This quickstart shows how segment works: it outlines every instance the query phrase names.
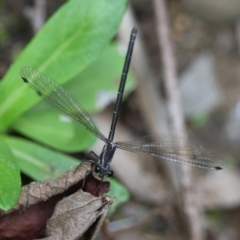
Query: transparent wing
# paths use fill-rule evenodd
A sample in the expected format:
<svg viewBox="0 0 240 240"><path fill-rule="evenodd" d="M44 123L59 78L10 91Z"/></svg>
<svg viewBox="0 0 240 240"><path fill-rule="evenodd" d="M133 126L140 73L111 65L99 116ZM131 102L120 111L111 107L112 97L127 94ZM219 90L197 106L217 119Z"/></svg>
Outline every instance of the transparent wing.
<svg viewBox="0 0 240 240"><path fill-rule="evenodd" d="M210 169L214 169L219 170L225 167L228 163L228 159L226 155L204 148L190 144L172 141L153 142L149 142L149 137L142 137L126 142L116 142L116 146L121 149L137 153L150 155L158 158L171 161L185 164L201 168Z"/></svg>
<svg viewBox="0 0 240 240"><path fill-rule="evenodd" d="M22 67L20 74L25 83L26 83L41 96L45 98L50 102L61 110L78 123L87 129L93 134L107 143L107 139L97 128L86 111L75 97L65 89L49 77L46 75L32 68L28 67Z"/></svg>

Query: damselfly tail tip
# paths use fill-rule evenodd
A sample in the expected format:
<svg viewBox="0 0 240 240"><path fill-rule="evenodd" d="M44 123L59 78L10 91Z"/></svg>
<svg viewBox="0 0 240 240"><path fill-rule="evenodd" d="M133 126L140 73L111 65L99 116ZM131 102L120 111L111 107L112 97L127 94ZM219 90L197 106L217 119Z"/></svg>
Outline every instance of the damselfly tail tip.
<svg viewBox="0 0 240 240"><path fill-rule="evenodd" d="M217 166L214 167L214 169L219 170L221 170L227 166L229 162L229 157L227 155L223 154L220 158L219 156L220 161L218 162L218 166L216 163Z"/></svg>

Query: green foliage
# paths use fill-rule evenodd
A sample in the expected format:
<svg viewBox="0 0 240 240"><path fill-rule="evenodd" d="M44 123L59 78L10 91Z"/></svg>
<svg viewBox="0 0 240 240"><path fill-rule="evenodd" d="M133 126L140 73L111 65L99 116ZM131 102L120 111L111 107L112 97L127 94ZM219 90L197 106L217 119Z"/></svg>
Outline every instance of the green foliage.
<svg viewBox="0 0 240 240"><path fill-rule="evenodd" d="M71 167L79 164L78 160L71 157L48 149L44 147L38 145L30 141L21 139L21 138L6 136L5 140L11 148L13 153L14 154L20 168L25 174L29 176L35 180L42 181L49 178L53 179L57 177L63 173Z"/></svg>
<svg viewBox="0 0 240 240"><path fill-rule="evenodd" d="M6 177L1 177L0 208L6 210L10 208L16 203L19 194L21 182L19 176L20 170L35 180L43 180L47 178L54 178L65 172L72 166L79 164L78 160L46 148L48 146L58 150L70 152L84 150L92 145L95 139L90 133L64 117L62 113L57 112L45 102L40 102L41 98L33 91L24 84L19 75L21 67L30 66L46 74L61 84L65 83L65 87L79 99L86 110L93 113L103 108L107 104L102 102L101 93L107 93L115 99L124 58L117 50L117 45L109 45L112 38L116 32L126 7L126 0L69 0L50 18L40 31L25 48L13 64L0 83L0 130L6 144L0 142L0 157L5 160L0 162L1 174L6 171ZM19 137L12 137L7 134L11 129L34 140L43 144L42 146ZM127 91L131 90L134 86L131 76L126 87ZM9 192L13 183L16 188L10 197ZM112 188L119 188L119 183L112 182ZM6 168L14 163L14 171ZM19 164L19 169L15 163Z"/></svg>
<svg viewBox="0 0 240 240"><path fill-rule="evenodd" d="M0 136L0 170L1 174L0 183L0 208L4 210L7 210L12 207L17 203L20 192L21 182L19 168L16 160L8 145L5 142L2 136Z"/></svg>
<svg viewBox="0 0 240 240"><path fill-rule="evenodd" d="M209 119L209 115L203 113L201 114L197 114L192 117L191 117L190 121L193 127L198 128L200 128L206 125Z"/></svg>
<svg viewBox="0 0 240 240"><path fill-rule="evenodd" d="M45 101L39 104L34 108L19 117L13 126L15 130L33 139L59 150L70 152L81 151L92 145L95 139L87 130L76 125L77 124L63 117L63 113L57 111ZM103 54L86 69L67 83L64 87L74 94L88 112L95 112L98 110L102 109L103 105L99 103L101 99L101 91L106 95L113 96L113 100L116 98L124 57L119 54L116 44L111 44L103 53ZM133 88L133 79L130 73L125 89L129 90Z"/></svg>
<svg viewBox="0 0 240 240"><path fill-rule="evenodd" d="M215 224L220 225L221 218L222 216L221 217L222 213L218 210L210 210L206 211L206 214L211 221L215 222Z"/></svg>
<svg viewBox="0 0 240 240"><path fill-rule="evenodd" d="M111 186L109 194L111 196L115 196L116 198L116 199L113 203L110 210L110 213L113 213L120 204L129 200L130 196L129 192L127 190L124 186L114 179L109 179Z"/></svg>
<svg viewBox="0 0 240 240"><path fill-rule="evenodd" d="M0 118L1 120L0 131L5 131L19 116L38 102L39 98L23 84L19 79L19 72L22 66L29 66L41 71L55 79L62 84L68 81L79 73L103 51L115 33L125 9L126 1L112 0L71 0L65 4L54 14L30 43L22 52L13 64L5 76L1 85L0 94Z"/></svg>

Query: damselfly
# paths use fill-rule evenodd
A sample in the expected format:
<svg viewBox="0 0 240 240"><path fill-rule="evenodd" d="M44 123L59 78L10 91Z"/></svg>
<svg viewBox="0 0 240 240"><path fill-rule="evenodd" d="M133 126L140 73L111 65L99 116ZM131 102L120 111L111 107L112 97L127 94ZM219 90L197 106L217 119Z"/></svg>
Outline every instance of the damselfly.
<svg viewBox="0 0 240 240"><path fill-rule="evenodd" d="M61 110L71 118L87 129L94 135L106 143L105 144L99 157L95 154L98 160L96 161L88 160L95 165L94 170L101 179L108 176L112 176L113 172L110 167L110 164L117 148L132 152L150 155L154 157L175 162L186 164L197 167L207 169L212 169L219 170L226 166L228 161L226 156L220 153L208 149L185 143L170 141L153 142L149 140L149 137L143 137L135 139L131 141L123 142L117 142L113 141L116 126L122 101L125 84L129 68L135 40L137 33L137 29L133 28L131 34L126 57L122 73L120 84L113 114L112 121L108 138L103 135L98 129L87 112L74 96L49 77L42 73L30 67L23 67L21 70L21 76L24 82L27 84L41 96L45 98L50 102Z"/></svg>

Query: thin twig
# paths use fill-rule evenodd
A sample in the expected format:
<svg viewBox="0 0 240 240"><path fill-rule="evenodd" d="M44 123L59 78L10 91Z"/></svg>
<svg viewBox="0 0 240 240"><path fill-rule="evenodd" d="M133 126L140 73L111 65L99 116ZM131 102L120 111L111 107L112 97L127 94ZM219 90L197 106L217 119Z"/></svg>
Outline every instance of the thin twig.
<svg viewBox="0 0 240 240"><path fill-rule="evenodd" d="M236 38L238 50L238 55L240 55L240 19L238 19L238 22L237 20L235 24Z"/></svg>
<svg viewBox="0 0 240 240"><path fill-rule="evenodd" d="M166 90L167 95L169 103L169 109L171 121L176 134L179 138L185 140L187 139L185 127L184 122L184 118L181 103L180 94L178 89L177 82L176 66L172 47L170 38L167 11L164 0L154 0L154 6L157 22L157 30L159 42L161 49L161 54L163 65L164 79ZM202 233L201 220L200 214L197 206L196 205L196 199L194 199L191 177L191 172L190 167L185 165L181 165L181 170L182 174L181 178L181 183L183 191L182 195L183 199L184 212L187 219L188 228L191 239L198 240L203 239Z"/></svg>

